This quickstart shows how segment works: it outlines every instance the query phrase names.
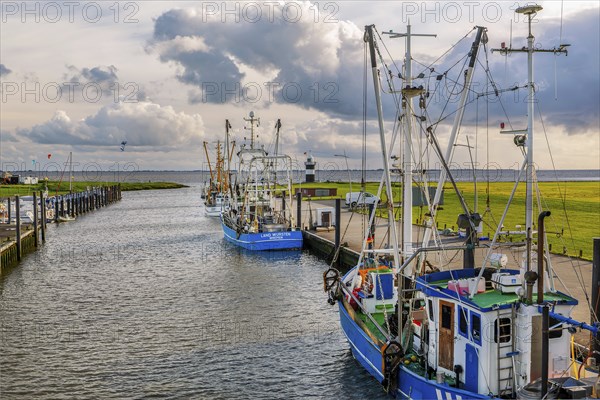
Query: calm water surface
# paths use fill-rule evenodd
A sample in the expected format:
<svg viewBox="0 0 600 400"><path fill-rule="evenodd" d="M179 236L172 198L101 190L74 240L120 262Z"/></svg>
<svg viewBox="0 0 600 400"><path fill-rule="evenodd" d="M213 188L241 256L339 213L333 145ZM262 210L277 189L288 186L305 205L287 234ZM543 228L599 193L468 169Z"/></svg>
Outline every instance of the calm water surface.
<svg viewBox="0 0 600 400"><path fill-rule="evenodd" d="M328 266L307 252L292 252L257 254L242 251L224 241L218 220L205 217L199 199L199 187L167 191L126 192L120 203L81 217L74 223L50 226L47 241L40 251L29 256L17 267L0 277L0 398L198 398L205 399L256 398L385 398L380 385L358 366L339 327L336 307L329 306L322 291L321 273Z"/></svg>

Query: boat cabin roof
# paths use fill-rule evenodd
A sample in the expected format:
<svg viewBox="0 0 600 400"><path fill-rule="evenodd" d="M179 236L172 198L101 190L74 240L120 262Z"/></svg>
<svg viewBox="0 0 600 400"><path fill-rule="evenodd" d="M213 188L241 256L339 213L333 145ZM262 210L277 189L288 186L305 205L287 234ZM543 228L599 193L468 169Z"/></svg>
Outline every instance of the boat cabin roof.
<svg viewBox="0 0 600 400"><path fill-rule="evenodd" d="M471 300L468 293L460 295L459 291L452 289L448 289L448 282L453 280L473 278L478 276L480 269L460 269L454 270L430 273L417 278L417 289L430 296L449 299L459 301L479 310L483 312L505 308L509 308L512 304L520 302L520 297L515 293L503 293L498 289L486 289L484 292L476 293ZM555 293L548 292L544 294L544 301L552 303L570 305L575 305L579 303L576 299L558 291ZM517 275L521 272L517 270L502 269L497 271L508 273L511 275ZM533 301L535 302L537 298L537 292L533 292Z"/></svg>

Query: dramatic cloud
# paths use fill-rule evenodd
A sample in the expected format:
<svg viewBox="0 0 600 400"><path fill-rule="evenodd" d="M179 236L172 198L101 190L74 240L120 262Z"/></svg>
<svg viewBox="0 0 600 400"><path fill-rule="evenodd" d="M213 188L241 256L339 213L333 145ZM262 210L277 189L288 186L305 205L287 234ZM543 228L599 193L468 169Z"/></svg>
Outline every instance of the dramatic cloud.
<svg viewBox="0 0 600 400"><path fill-rule="evenodd" d="M27 137L36 143L47 144L63 144L89 146L113 146L117 149L121 141L128 140L127 147L139 150L167 151L191 144L203 135L204 126L201 116L196 114L192 115L176 112L171 106L161 107L160 105L148 102L137 103L118 103L101 108L95 115L89 116L81 121L74 121L63 111L57 111L51 120L28 129L18 129L16 133Z"/></svg>
<svg viewBox="0 0 600 400"><path fill-rule="evenodd" d="M12 72L11 70L7 68L4 64L0 64L0 76L8 75L8 74Z"/></svg>
<svg viewBox="0 0 600 400"><path fill-rule="evenodd" d="M171 10L158 17L155 23L154 36L148 50L157 52L162 62L172 62L181 68L176 77L182 82L196 87L201 91L190 98L190 102L233 103L239 101L268 103L273 102L293 104L348 115L359 113L362 106L360 100L363 45L362 31L352 23L341 21L327 23L322 16L315 23L315 11L308 2L294 4L295 11L283 4L273 5L271 11L265 4L253 11L262 15L254 22L250 21L248 16L235 23L227 23L228 14L208 15L200 9ZM270 12L277 17L268 18Z"/></svg>
<svg viewBox="0 0 600 400"><path fill-rule="evenodd" d="M590 12L581 12L564 19L563 23L566 28L561 41L559 34L561 29L559 20L546 20L534 26L535 44L536 48L548 49L557 48L561 44L572 44L568 49L568 56L548 53L535 53L534 58L534 70L536 86L536 122L542 114L546 128L553 126L561 127L571 134L585 133L588 129L597 130L600 125L599 117L600 91L600 61L597 54L588 50L600 48L600 28L598 24L598 15ZM514 53L506 57L497 52L486 55L481 51L473 86L473 93L468 97L472 103L469 108L474 110L477 93L491 92L489 96L479 98L479 124L487 123L482 116L489 111L489 123L497 127L500 122L512 122L514 129L524 128L526 124L527 96L527 53ZM442 70L447 66L452 65L448 61L461 54L466 54L471 43L471 39L457 45L437 69ZM500 47L501 42L509 43L510 38L507 33L495 31L493 25L489 30L490 42L487 49ZM490 72L493 82L500 91L500 98L494 97L492 83L485 78L484 67L489 62ZM513 34L512 43L513 48L519 49L527 45L525 36ZM464 124L476 124L476 115L473 111L465 114ZM446 89L435 106L439 109L453 90ZM501 92L519 85L519 90ZM485 108L486 97L489 102L489 110ZM579 38L586 38L584 43Z"/></svg>
<svg viewBox="0 0 600 400"><path fill-rule="evenodd" d="M127 102L140 101L146 100L146 95L136 82L120 82L117 74L118 70L114 65L106 66L98 66L90 68L85 67L80 69L72 65L67 65L68 72L63 75L65 83L62 85L63 93L74 94L78 95L77 100L90 102L90 98L94 99L102 97L116 101L123 100ZM63 99L69 99L70 96L65 95Z"/></svg>

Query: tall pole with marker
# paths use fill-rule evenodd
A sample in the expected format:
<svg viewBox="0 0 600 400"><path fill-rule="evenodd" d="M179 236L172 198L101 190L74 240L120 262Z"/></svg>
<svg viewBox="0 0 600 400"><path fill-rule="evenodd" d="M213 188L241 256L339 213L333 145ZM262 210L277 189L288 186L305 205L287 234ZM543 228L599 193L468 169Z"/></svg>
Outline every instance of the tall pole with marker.
<svg viewBox="0 0 600 400"><path fill-rule="evenodd" d="M527 53L528 59L528 122L526 132L526 196L526 238L527 248L526 269L530 271L532 262L531 251L533 240L533 195L534 197L533 182L535 177L534 164L534 132L535 90L533 61L534 53L538 52L542 52L558 54L562 53L567 54L567 50L568 44L560 44L558 48L547 49L537 48L534 47L535 41L532 31L532 22L535 17L544 7L535 4L521 7L514 11L519 14L525 15L528 21L528 28L527 47L520 48L504 47L497 49L492 49L492 52L499 52L504 55L512 53ZM523 132L523 130L512 132L515 133Z"/></svg>

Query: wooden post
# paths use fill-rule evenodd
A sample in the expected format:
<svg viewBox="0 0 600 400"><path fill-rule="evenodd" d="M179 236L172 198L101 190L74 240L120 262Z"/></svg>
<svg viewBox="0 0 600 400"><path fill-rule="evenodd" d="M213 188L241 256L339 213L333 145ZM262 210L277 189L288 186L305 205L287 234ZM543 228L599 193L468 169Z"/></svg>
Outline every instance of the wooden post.
<svg viewBox="0 0 600 400"><path fill-rule="evenodd" d="M341 216L341 198L340 200L339 198L335 200L335 247L336 251L340 251L339 250L341 239L341 226L340 222Z"/></svg>
<svg viewBox="0 0 600 400"><path fill-rule="evenodd" d="M590 322L596 322L600 312L600 306L599 302L600 292L600 237L595 237L593 240L593 251L592 284L591 292L592 292L592 303L593 310L591 316ZM596 359L596 365L600 365L600 343L596 340L592 340L592 349Z"/></svg>
<svg viewBox="0 0 600 400"><path fill-rule="evenodd" d="M64 195L61 195L60 200L60 215L63 216L64 216L65 212L64 199Z"/></svg>
<svg viewBox="0 0 600 400"><path fill-rule="evenodd" d="M285 215L286 215L285 211L286 207L286 201L285 199L286 193L285 189L283 192L282 190L282 214L285 220Z"/></svg>
<svg viewBox="0 0 600 400"><path fill-rule="evenodd" d="M59 205L58 196L55 195L54 198L54 205L55 211L54 218L55 224L58 220L59 212Z"/></svg>
<svg viewBox="0 0 600 400"><path fill-rule="evenodd" d="M301 230L302 228L302 210L301 206L302 200L302 194L299 190L296 194L297 208L297 214L296 218L297 220L296 224Z"/></svg>
<svg viewBox="0 0 600 400"><path fill-rule="evenodd" d="M40 191L41 216L41 236L42 242L45 242L46 222L47 224L46 217L46 200L42 191Z"/></svg>
<svg viewBox="0 0 600 400"><path fill-rule="evenodd" d="M15 196L16 224L16 231L17 257L17 261L21 261L21 226L20 203L20 199L18 195Z"/></svg>
<svg viewBox="0 0 600 400"><path fill-rule="evenodd" d="M34 218L33 222L34 236L34 247L36 247L37 248L39 244L38 239L38 218L39 212L37 200L37 194L34 190L33 195L33 210Z"/></svg>
<svg viewBox="0 0 600 400"><path fill-rule="evenodd" d="M11 208L11 198L9 197L7 201L8 209L8 224L11 224L12 215Z"/></svg>

